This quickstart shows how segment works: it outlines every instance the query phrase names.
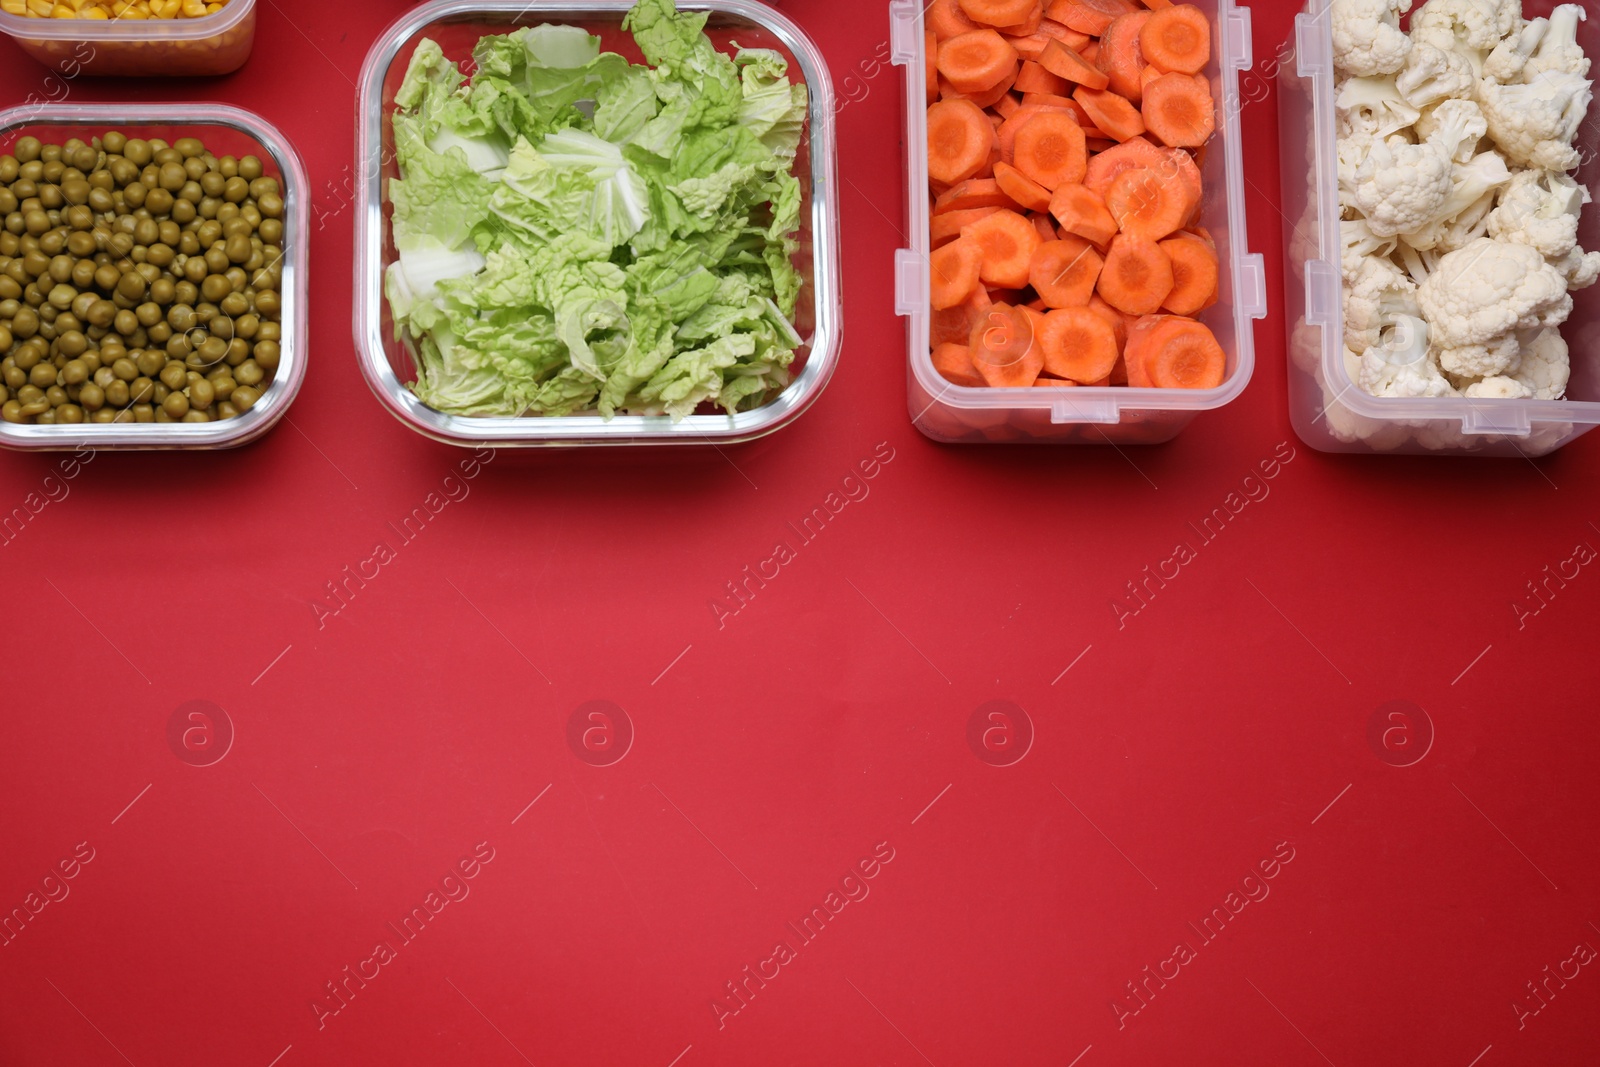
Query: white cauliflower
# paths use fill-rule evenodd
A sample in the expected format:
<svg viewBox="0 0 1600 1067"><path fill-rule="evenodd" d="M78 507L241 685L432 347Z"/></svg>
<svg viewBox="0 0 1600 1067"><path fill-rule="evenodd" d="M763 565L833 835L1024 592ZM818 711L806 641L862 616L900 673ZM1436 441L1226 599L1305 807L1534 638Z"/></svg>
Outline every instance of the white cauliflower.
<svg viewBox="0 0 1600 1067"><path fill-rule="evenodd" d="M1521 357L1521 347L1515 333L1508 333L1488 344L1474 345L1455 348L1441 348L1436 351L1436 357L1442 370L1448 374L1464 378L1477 378L1497 376L1516 369Z"/></svg>
<svg viewBox="0 0 1600 1067"><path fill-rule="evenodd" d="M1467 386L1463 391L1464 397L1476 399L1526 399L1533 396L1533 392L1524 384L1514 378L1502 376L1489 376L1478 382Z"/></svg>
<svg viewBox="0 0 1600 1067"><path fill-rule="evenodd" d="M1511 29L1510 17L1520 18L1520 10L1511 12L1512 5L1500 0L1429 0L1412 16L1411 27L1414 43L1431 45L1442 50L1457 52L1470 62L1475 74L1480 70L1485 58Z"/></svg>
<svg viewBox="0 0 1600 1067"><path fill-rule="evenodd" d="M1537 50L1527 62L1523 71L1524 81L1533 82L1538 76L1556 73L1574 74L1587 78L1591 68L1590 60L1577 40L1578 24L1587 20L1587 14L1581 5L1565 4L1554 9L1547 22L1547 30Z"/></svg>
<svg viewBox="0 0 1600 1067"><path fill-rule="evenodd" d="M1380 342L1382 331L1402 315L1418 318L1420 313L1416 298L1416 284L1385 260L1368 257L1355 278L1346 284L1344 291L1344 337L1346 347L1358 356Z"/></svg>
<svg viewBox="0 0 1600 1067"><path fill-rule="evenodd" d="M1402 241L1397 244L1397 256L1409 277L1419 286L1436 270L1439 261L1443 254L1433 249L1418 250L1407 242Z"/></svg>
<svg viewBox="0 0 1600 1067"><path fill-rule="evenodd" d="M1494 193L1512 180L1512 175L1501 156L1494 152L1481 153L1467 164L1455 164L1452 170L1452 190L1430 224L1406 235L1406 241L1419 250L1424 251L1441 248L1453 252L1469 243L1468 234L1481 235L1487 228L1484 219L1492 206Z"/></svg>
<svg viewBox="0 0 1600 1067"><path fill-rule="evenodd" d="M1429 328L1423 320L1401 315L1386 333L1383 342L1370 348L1363 354L1359 383L1366 392L1378 397L1435 398L1454 396L1456 392L1429 357Z"/></svg>
<svg viewBox="0 0 1600 1067"><path fill-rule="evenodd" d="M1446 99L1470 99L1478 83L1471 64L1465 56L1424 43L1415 45L1405 67L1395 79L1396 88L1407 103L1423 110Z"/></svg>
<svg viewBox="0 0 1600 1067"><path fill-rule="evenodd" d="M1564 276L1571 291L1579 291L1592 287L1600 277L1600 252L1586 252L1580 248L1575 248L1564 256L1551 261L1556 270Z"/></svg>
<svg viewBox="0 0 1600 1067"><path fill-rule="evenodd" d="M1528 22L1516 33L1504 39L1485 60L1481 73L1483 78L1496 81L1503 84L1522 82L1527 62L1538 50L1549 28L1549 19L1539 18Z"/></svg>
<svg viewBox="0 0 1600 1067"><path fill-rule="evenodd" d="M1478 154L1477 146L1487 134L1487 121L1476 101L1464 99L1447 99L1421 114L1415 126L1415 131L1422 139L1441 143L1455 162L1468 163Z"/></svg>
<svg viewBox="0 0 1600 1067"><path fill-rule="evenodd" d="M1522 346L1522 359L1514 378L1531 392L1534 398L1542 400L1557 400L1565 396L1570 376L1570 362L1568 345L1557 329L1546 329L1533 336L1524 336Z"/></svg>
<svg viewBox="0 0 1600 1067"><path fill-rule="evenodd" d="M1341 258L1341 268L1346 284L1350 284L1360 274L1369 258L1386 259L1394 254L1398 241L1393 237L1379 237L1373 234L1365 219L1340 221L1342 251Z"/></svg>
<svg viewBox="0 0 1600 1067"><path fill-rule="evenodd" d="M1400 29L1399 17L1410 9L1412 0L1331 0L1330 16L1335 66L1341 71L1359 77L1393 74L1405 64L1412 47L1411 39Z"/></svg>
<svg viewBox="0 0 1600 1067"><path fill-rule="evenodd" d="M1565 173L1577 168L1581 158L1573 142L1585 119L1593 96L1593 86L1582 74L1554 71L1543 74L1530 83L1504 85L1488 80L1479 86L1479 101L1487 121L1489 135L1512 164Z"/></svg>
<svg viewBox="0 0 1600 1067"><path fill-rule="evenodd" d="M1419 287L1416 298L1439 348L1457 348L1490 343L1510 331L1559 326L1567 320L1574 306L1565 279L1534 247L1482 238L1441 258L1437 267Z"/></svg>
<svg viewBox="0 0 1600 1067"><path fill-rule="evenodd" d="M1387 77L1352 77L1340 83L1335 102L1339 138L1343 139L1352 137L1387 138L1413 125L1421 115L1420 109L1409 104L1401 94L1394 80Z"/></svg>
<svg viewBox="0 0 1600 1067"><path fill-rule="evenodd" d="M1559 259L1568 255L1577 245L1581 210L1591 199L1588 190L1566 175L1536 170L1525 170L1516 174L1501 195L1499 205L1488 217L1488 233L1501 240L1533 246L1548 258Z"/></svg>
<svg viewBox="0 0 1600 1067"><path fill-rule="evenodd" d="M1350 204L1366 218L1373 234L1380 237L1409 233L1433 222L1453 191L1453 164L1446 152L1436 143L1411 144L1402 137L1373 141L1364 160L1357 170Z"/></svg>

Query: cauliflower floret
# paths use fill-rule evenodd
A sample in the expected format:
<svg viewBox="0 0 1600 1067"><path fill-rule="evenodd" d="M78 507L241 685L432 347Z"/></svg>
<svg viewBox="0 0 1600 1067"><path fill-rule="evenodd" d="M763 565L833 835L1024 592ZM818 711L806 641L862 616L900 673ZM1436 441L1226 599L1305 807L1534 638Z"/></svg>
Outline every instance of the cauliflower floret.
<svg viewBox="0 0 1600 1067"><path fill-rule="evenodd" d="M1464 396L1475 399L1481 398L1490 399L1526 399L1533 396L1532 390L1516 379L1503 376L1489 376L1478 382L1467 386L1463 392Z"/></svg>
<svg viewBox="0 0 1600 1067"><path fill-rule="evenodd" d="M1557 400L1565 396L1570 376L1570 362L1568 345L1557 329L1546 329L1533 336L1523 336L1521 364L1513 377L1531 392L1534 398L1544 400Z"/></svg>
<svg viewBox="0 0 1600 1067"><path fill-rule="evenodd" d="M1477 146L1487 134L1487 121L1476 101L1461 99L1447 99L1424 112L1415 125L1415 132L1423 139L1440 143L1455 162L1468 164L1477 154Z"/></svg>
<svg viewBox="0 0 1600 1067"><path fill-rule="evenodd" d="M1536 52L1526 63L1523 75L1525 81L1532 82L1541 74L1564 73L1587 77L1592 63L1577 40L1578 24L1587 20L1587 14L1581 5L1565 4L1554 9L1548 20L1547 30Z"/></svg>
<svg viewBox="0 0 1600 1067"><path fill-rule="evenodd" d="M1404 236L1408 244L1421 251L1437 249L1452 251L1467 246L1472 236L1480 236L1486 229L1485 217L1493 205L1494 193L1513 178L1500 154L1491 151L1478 154L1470 163L1455 165L1452 172L1452 190L1430 224Z"/></svg>
<svg viewBox="0 0 1600 1067"><path fill-rule="evenodd" d="M1395 253L1397 242L1393 237L1381 238L1372 233L1370 227L1364 219L1340 222L1342 251L1341 258L1341 268L1345 284L1350 284L1362 271L1369 258L1387 258Z"/></svg>
<svg viewBox="0 0 1600 1067"><path fill-rule="evenodd" d="M1358 77L1392 74L1404 66L1412 47L1411 39L1399 28L1399 16L1410 9L1412 0L1332 0L1330 11L1335 65L1339 70Z"/></svg>
<svg viewBox="0 0 1600 1067"><path fill-rule="evenodd" d="M1502 194L1498 205L1488 218L1488 232L1498 239L1532 246L1549 258L1559 259L1569 254L1577 245L1581 208L1590 201L1588 190L1565 175L1535 170L1526 170L1517 173Z"/></svg>
<svg viewBox="0 0 1600 1067"><path fill-rule="evenodd" d="M1458 52L1471 63L1475 75L1481 69L1485 56L1492 51L1511 28L1509 20L1512 5L1501 0L1429 0L1412 17L1411 26L1414 43L1431 45L1442 50ZM1520 10L1514 16L1520 18Z"/></svg>
<svg viewBox="0 0 1600 1067"><path fill-rule="evenodd" d="M1569 290L1578 291L1592 287L1600 277L1600 252L1586 252L1580 248L1575 248L1564 256L1552 260L1552 265L1565 277Z"/></svg>
<svg viewBox="0 0 1600 1067"><path fill-rule="evenodd" d="M1526 84L1502 85L1492 81L1482 82L1479 87L1479 100L1488 125L1489 134L1510 162L1518 165L1559 172L1575 170L1581 158L1572 143L1586 117L1593 95L1593 86L1584 76L1569 72L1551 71Z"/></svg>
<svg viewBox="0 0 1600 1067"><path fill-rule="evenodd" d="M1421 112L1405 100L1393 79L1385 77L1352 77L1339 84L1335 102L1340 139L1361 136L1369 138L1386 138L1408 128L1419 119Z"/></svg>
<svg viewBox="0 0 1600 1067"><path fill-rule="evenodd" d="M1479 378L1499 375L1515 370L1520 360L1521 348L1515 333L1509 333L1487 344L1438 349L1436 355L1441 369L1448 374L1464 378Z"/></svg>
<svg viewBox="0 0 1600 1067"><path fill-rule="evenodd" d="M1485 60L1481 73L1483 78L1506 84L1523 81L1524 71L1529 60L1538 50L1549 28L1549 18L1538 18L1526 23L1520 31L1504 39Z"/></svg>
<svg viewBox="0 0 1600 1067"><path fill-rule="evenodd" d="M1426 108L1445 100L1471 98L1477 82L1472 66L1465 56L1424 43L1415 45L1405 67L1395 79L1396 88L1407 103L1417 108Z"/></svg>
<svg viewBox="0 0 1600 1067"><path fill-rule="evenodd" d="M1386 333L1382 342L1368 349L1363 356L1359 384L1367 392L1378 397L1435 398L1452 396L1456 393L1429 356L1429 327L1423 320L1401 315Z"/></svg>
<svg viewBox="0 0 1600 1067"><path fill-rule="evenodd" d="M1421 317L1416 298L1416 284L1384 259L1368 258L1354 279L1344 287L1344 343L1350 351L1358 355L1379 343L1382 330L1402 315Z"/></svg>
<svg viewBox="0 0 1600 1067"><path fill-rule="evenodd" d="M1534 247L1482 238L1441 258L1437 267L1418 288L1418 303L1439 348L1462 348L1473 345L1486 344L1513 330L1560 326L1570 316L1574 304L1565 279Z"/></svg>
<svg viewBox="0 0 1600 1067"><path fill-rule="evenodd" d="M1356 173L1351 203L1367 220L1373 234L1382 237L1407 233L1432 223L1452 193L1453 164L1442 147L1435 143L1411 144L1401 137L1392 137L1385 141L1374 141Z"/></svg>

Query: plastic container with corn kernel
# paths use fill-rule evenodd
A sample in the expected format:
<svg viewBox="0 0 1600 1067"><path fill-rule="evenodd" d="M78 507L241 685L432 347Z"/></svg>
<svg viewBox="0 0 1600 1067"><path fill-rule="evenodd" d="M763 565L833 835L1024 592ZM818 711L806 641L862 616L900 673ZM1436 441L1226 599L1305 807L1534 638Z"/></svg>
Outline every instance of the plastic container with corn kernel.
<svg viewBox="0 0 1600 1067"><path fill-rule="evenodd" d="M256 21L255 0L230 0L214 12L198 17L145 18L124 16L107 19L88 17L43 17L10 13L17 0L4 0L0 7L0 31L14 38L23 51L68 80L83 75L158 76L202 76L228 74L245 64L253 47ZM47 85L39 103L59 103L65 87ZM142 11L171 0L135 0L135 10ZM74 1L52 2L53 7L73 7ZM75 0L80 8L95 6L83 0ZM43 4L43 0L21 0L25 3Z"/></svg>

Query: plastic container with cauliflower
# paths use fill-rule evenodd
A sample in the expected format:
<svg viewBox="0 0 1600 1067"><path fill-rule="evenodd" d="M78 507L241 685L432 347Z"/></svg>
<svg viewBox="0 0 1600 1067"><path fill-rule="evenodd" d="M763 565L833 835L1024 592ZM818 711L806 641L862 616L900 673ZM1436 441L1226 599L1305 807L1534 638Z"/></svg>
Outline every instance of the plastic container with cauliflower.
<svg viewBox="0 0 1600 1067"><path fill-rule="evenodd" d="M1291 224L1286 230L1286 319L1289 331L1291 416L1298 435L1310 446L1327 452L1447 453L1531 458L1552 453L1600 424L1600 285L1572 292L1574 311L1560 330L1571 365L1564 399L1504 399L1487 396L1374 396L1360 385L1360 362L1347 351L1343 256L1365 252L1358 244L1347 247L1348 229L1342 235L1331 0L1307 0L1287 47L1295 56L1280 69L1280 114L1284 211ZM1532 329L1524 332L1515 374L1535 384L1561 357L1561 341ZM1396 375L1411 373L1405 357L1423 358L1425 339L1412 332L1408 318L1383 315L1385 341ZM1586 189L1600 179L1600 109L1593 109L1574 142L1582 163L1574 179ZM1518 285L1538 284L1537 253L1495 250ZM1578 240L1583 249L1600 249L1600 204L1584 209ZM1460 280L1439 277L1434 284L1470 313L1481 305ZM1578 25L1578 43L1600 64L1600 18ZM1554 0L1526 0L1525 17L1547 16L1556 6ZM1426 393L1426 385L1407 381L1398 390Z"/></svg>

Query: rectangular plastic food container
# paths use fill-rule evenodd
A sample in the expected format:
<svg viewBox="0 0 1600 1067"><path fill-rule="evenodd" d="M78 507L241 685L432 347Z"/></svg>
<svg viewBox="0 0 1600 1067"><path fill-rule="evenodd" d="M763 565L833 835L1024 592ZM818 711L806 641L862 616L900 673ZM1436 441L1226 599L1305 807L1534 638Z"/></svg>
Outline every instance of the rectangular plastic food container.
<svg viewBox="0 0 1600 1067"><path fill-rule="evenodd" d="M213 154L255 155L263 161L265 175L278 179L284 199L280 363L273 381L254 408L233 419L208 423L23 425L0 422L0 447L23 450L75 450L83 447L113 450L204 450L237 447L262 437L283 417L301 387L306 371L308 227L308 185L303 164L283 133L250 112L219 104L117 104L14 108L0 113L0 153L8 153L19 138L30 135L48 143L77 137L84 140L114 129L133 137L163 139L171 143L182 137L198 137Z"/></svg>
<svg viewBox="0 0 1600 1067"><path fill-rule="evenodd" d="M1172 440L1201 412L1223 407L1244 392L1254 369L1253 321L1267 313L1263 257L1250 253L1244 204L1238 72L1253 65L1250 11L1227 0L1191 0L1212 18L1214 56L1207 72L1219 107L1217 133L1202 169L1206 192L1200 223L1213 234L1222 266L1220 302L1198 317L1211 329L1228 356L1226 378L1219 388L1201 391L1126 388L1022 389L969 388L949 383L934 369L930 355L929 256L931 249L927 162L924 4L915 0L894 0L890 5L892 60L905 67L907 175L907 223L912 247L896 252L896 311L908 319L908 400L912 421L928 438L949 442L1156 444Z"/></svg>
<svg viewBox="0 0 1600 1067"><path fill-rule="evenodd" d="M133 76L198 76L227 74L240 68L251 55L255 29L255 0L232 0L218 13L195 19L118 19L104 20L35 18L0 12L0 31L15 39L20 48L39 62L70 79L83 74ZM64 96L53 92L44 99L59 101Z"/></svg>
<svg viewBox="0 0 1600 1067"><path fill-rule="evenodd" d="M549 0L532 4L524 0L438 0L402 17L379 38L369 53L361 76L358 140L359 181L356 231L354 329L361 369L379 401L408 427L435 440L460 445L490 444L503 447L729 443L756 439L790 424L817 399L833 373L840 351L842 318L832 86L824 58L807 36L782 14L754 0L679 0L679 9L712 12L706 30L718 45L776 49L790 60L790 80L805 82L810 97L808 126L796 162L803 198L797 264L804 278L794 323L805 344L798 350L791 383L764 406L736 414L695 414L676 422L665 416L476 417L449 415L424 405L405 385L416 377L408 344L397 341L383 289L384 273L396 257L390 230L386 180L398 176L390 120L394 97L418 42L431 37L454 59L466 59L480 37L549 22L580 26L602 38L602 48L642 62L631 37L620 28L633 0Z"/></svg>
<svg viewBox="0 0 1600 1067"><path fill-rule="evenodd" d="M1290 410L1294 428L1307 445L1326 452L1427 454L1434 453L1534 457L1549 454L1600 424L1600 287L1574 293L1576 310L1561 331L1571 350L1572 374L1566 401L1372 397L1359 386L1345 360L1334 73L1328 0L1308 0L1283 51L1295 57L1279 69L1279 100L1282 194L1285 216L1286 321L1288 330ZM1584 161L1577 180L1592 188L1600 177L1600 142L1593 114L1579 135ZM1584 248L1600 248L1600 207L1585 208L1579 239ZM1588 54L1600 58L1600 20L1592 18L1580 27L1579 39ZM1526 16L1547 15L1558 0L1526 0Z"/></svg>

